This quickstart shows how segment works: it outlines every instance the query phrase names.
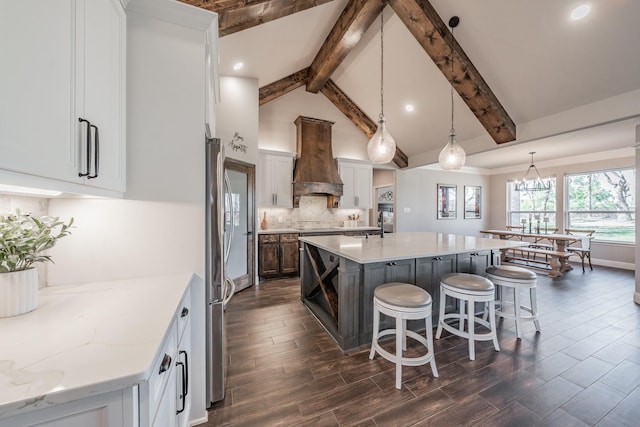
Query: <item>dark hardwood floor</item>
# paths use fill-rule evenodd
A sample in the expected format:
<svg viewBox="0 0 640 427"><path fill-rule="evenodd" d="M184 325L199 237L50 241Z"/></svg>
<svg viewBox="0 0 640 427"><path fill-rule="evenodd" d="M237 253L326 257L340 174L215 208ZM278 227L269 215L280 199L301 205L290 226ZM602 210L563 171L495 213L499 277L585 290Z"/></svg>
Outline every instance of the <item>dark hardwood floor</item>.
<svg viewBox="0 0 640 427"><path fill-rule="evenodd" d="M583 274L579 267L557 279L538 274L538 297L542 332L537 334L531 322L526 322L523 340L516 340L513 321L504 320L498 323L501 352L494 352L491 342L477 342L476 361L469 361L467 341L446 334L435 342L436 361L440 376L434 380L428 365L403 368L403 387L399 391L394 388L394 365L378 356L372 362L368 358L369 347L345 355L300 302L298 279L270 281L236 294L226 313L228 369L226 398L211 409L207 426L459 426L636 426L640 425L640 306L633 304L634 272L597 267Z"/></svg>

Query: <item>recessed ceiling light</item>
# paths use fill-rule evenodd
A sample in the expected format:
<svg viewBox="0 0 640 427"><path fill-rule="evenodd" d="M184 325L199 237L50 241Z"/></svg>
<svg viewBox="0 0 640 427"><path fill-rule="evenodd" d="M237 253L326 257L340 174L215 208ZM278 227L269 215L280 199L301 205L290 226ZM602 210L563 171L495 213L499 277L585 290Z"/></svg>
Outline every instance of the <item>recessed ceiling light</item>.
<svg viewBox="0 0 640 427"><path fill-rule="evenodd" d="M580 20L584 18L590 13L591 7L591 6L587 4L584 4L577 7L571 12L570 17L573 21Z"/></svg>
<svg viewBox="0 0 640 427"><path fill-rule="evenodd" d="M408 112L413 112L414 110L414 106L410 104L408 104L405 106L405 110Z"/></svg>
<svg viewBox="0 0 640 427"><path fill-rule="evenodd" d="M238 71L243 68L244 64L241 62L239 62L233 65L233 70Z"/></svg>

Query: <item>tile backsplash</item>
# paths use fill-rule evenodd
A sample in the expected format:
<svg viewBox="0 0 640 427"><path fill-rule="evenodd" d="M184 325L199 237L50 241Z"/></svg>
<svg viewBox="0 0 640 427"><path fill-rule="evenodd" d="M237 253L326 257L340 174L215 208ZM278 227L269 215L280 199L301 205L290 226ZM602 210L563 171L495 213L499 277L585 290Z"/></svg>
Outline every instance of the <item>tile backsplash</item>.
<svg viewBox="0 0 640 427"><path fill-rule="evenodd" d="M359 215L357 222L357 226L365 226L369 225L367 209L328 209L326 206L327 202L325 196L303 196L300 200L299 208L287 209L289 208L259 208L258 213L259 217L257 218L256 225L258 229L266 214L267 229L279 229L286 228L309 229L322 228L341 227L350 215Z"/></svg>
<svg viewBox="0 0 640 427"><path fill-rule="evenodd" d="M0 213L4 214L13 213L19 208L23 213L30 213L38 217L48 215L48 198L28 197L0 194Z"/></svg>

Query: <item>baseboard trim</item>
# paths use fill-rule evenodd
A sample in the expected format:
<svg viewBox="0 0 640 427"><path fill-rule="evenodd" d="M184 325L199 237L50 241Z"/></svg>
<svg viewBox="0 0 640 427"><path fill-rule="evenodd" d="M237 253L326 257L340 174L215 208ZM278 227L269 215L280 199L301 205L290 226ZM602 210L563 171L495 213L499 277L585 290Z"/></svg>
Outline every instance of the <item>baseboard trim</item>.
<svg viewBox="0 0 640 427"><path fill-rule="evenodd" d="M194 426L202 424L207 422L208 420L208 412L205 412L205 416L201 418L195 419L190 421L190 426Z"/></svg>
<svg viewBox="0 0 640 427"><path fill-rule="evenodd" d="M610 260L598 259L592 258L592 265L596 265L614 268L629 270L635 270L635 264L633 263L622 262ZM588 260L585 259L585 264L588 264ZM576 261L571 261L574 262Z"/></svg>

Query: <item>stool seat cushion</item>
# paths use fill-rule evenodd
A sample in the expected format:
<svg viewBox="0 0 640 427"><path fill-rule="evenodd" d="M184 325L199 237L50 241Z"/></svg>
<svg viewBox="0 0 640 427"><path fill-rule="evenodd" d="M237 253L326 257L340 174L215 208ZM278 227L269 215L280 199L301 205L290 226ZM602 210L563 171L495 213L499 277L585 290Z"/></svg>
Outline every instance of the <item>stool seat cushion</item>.
<svg viewBox="0 0 640 427"><path fill-rule="evenodd" d="M445 285L467 291L490 291L494 289L494 284L489 280L481 276L467 273L451 273L441 277L441 283L445 284Z"/></svg>
<svg viewBox="0 0 640 427"><path fill-rule="evenodd" d="M405 283L388 283L376 287L374 291L374 297L384 303L406 308L411 308L426 307L432 303L432 299L429 293L417 286Z"/></svg>
<svg viewBox="0 0 640 427"><path fill-rule="evenodd" d="M513 266L491 266L486 269L486 273L494 276L501 277L508 279L523 280L535 280L537 276L533 271L524 268Z"/></svg>

